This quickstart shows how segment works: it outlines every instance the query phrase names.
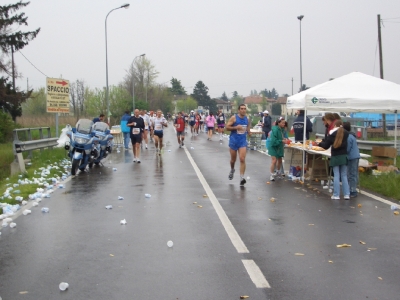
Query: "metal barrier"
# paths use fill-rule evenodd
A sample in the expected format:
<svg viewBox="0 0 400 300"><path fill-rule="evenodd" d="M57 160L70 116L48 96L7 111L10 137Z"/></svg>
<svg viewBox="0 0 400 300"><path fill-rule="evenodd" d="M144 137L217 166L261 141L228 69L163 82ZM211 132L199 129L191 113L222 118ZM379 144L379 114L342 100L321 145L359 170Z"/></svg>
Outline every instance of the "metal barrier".
<svg viewBox="0 0 400 300"><path fill-rule="evenodd" d="M42 150L44 148L51 148L58 145L57 138L51 138L50 127L41 127L37 128L27 128L17 129L13 130L14 141L13 142L13 150L15 157L15 161L11 165L11 174L14 174L18 172L26 172L24 159L22 153L23 152L29 151L29 155L28 157L32 158L32 151L38 149ZM38 130L40 139L32 140L32 131ZM20 133L24 133L24 136L27 141L20 141L19 136ZM47 137L44 136L42 132L46 130L47 132Z"/></svg>

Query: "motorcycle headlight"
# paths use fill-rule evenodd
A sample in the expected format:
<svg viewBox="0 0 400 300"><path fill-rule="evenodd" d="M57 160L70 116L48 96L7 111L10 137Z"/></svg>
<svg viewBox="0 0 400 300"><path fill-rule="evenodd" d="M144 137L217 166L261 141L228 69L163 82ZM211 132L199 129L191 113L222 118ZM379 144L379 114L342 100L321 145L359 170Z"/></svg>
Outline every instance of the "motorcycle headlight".
<svg viewBox="0 0 400 300"><path fill-rule="evenodd" d="M76 139L75 137L75 141L80 144L86 144L88 140L89 139L81 138L77 137Z"/></svg>

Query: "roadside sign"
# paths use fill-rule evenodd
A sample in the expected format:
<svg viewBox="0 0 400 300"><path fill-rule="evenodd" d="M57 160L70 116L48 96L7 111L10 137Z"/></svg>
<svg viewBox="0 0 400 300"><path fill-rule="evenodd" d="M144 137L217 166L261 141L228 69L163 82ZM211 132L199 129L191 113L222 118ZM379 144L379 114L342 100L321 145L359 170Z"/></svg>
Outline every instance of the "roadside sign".
<svg viewBox="0 0 400 300"><path fill-rule="evenodd" d="M69 107L70 103L69 95L70 89L69 81L64 79L50 78L46 78L47 101L46 105L48 113L69 113L70 111Z"/></svg>

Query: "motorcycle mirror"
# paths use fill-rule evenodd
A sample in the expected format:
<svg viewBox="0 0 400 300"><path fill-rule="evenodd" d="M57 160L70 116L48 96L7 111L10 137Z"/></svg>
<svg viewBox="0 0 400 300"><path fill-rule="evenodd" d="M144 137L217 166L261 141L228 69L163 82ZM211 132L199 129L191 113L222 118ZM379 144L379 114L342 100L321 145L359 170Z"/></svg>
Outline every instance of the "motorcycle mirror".
<svg viewBox="0 0 400 300"><path fill-rule="evenodd" d="M72 132L75 133L76 133L76 128L72 128Z"/></svg>

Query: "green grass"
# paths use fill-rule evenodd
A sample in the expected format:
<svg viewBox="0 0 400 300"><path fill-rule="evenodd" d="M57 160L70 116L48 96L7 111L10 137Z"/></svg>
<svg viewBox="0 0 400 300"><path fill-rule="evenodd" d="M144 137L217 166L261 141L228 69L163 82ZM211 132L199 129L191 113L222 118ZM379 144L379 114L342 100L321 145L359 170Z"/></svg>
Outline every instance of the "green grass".
<svg viewBox="0 0 400 300"><path fill-rule="evenodd" d="M362 188L371 191L375 192L384 196L389 197L398 201L400 201L400 195L399 191L400 181L400 174L396 174L392 172L390 173L382 173L381 175L377 176L370 174L360 173L360 184Z"/></svg>
<svg viewBox="0 0 400 300"><path fill-rule="evenodd" d="M34 170L39 171L39 167L47 167L47 165L59 162L66 157L66 153L65 149L61 148L55 148L51 149L46 149L42 151L38 150L33 151L33 155L31 161L31 165L27 165L26 168L27 174L16 174L12 176L8 175L3 178L0 183L0 196L2 196L5 191L7 187L13 187L13 189L11 193L12 199L4 198L6 199L0 199L0 202L5 202L11 204L15 204L20 203L14 199L17 196L22 196L25 200L28 199L29 194L35 193L38 186L37 184L32 184L20 185L14 188L12 184L18 184L18 180L21 179L27 178L31 180L34 177L38 178L40 175L34 175ZM48 180L46 181L50 183L50 178L60 176L65 170L60 168L59 170L54 169L50 169L50 175L47 176ZM8 163L8 174L10 174L10 166ZM21 192L17 194L13 191L15 191L15 190L19 190ZM11 155L12 157L11 162L13 159L12 150L10 149ZM1 145L0 150L6 145Z"/></svg>

